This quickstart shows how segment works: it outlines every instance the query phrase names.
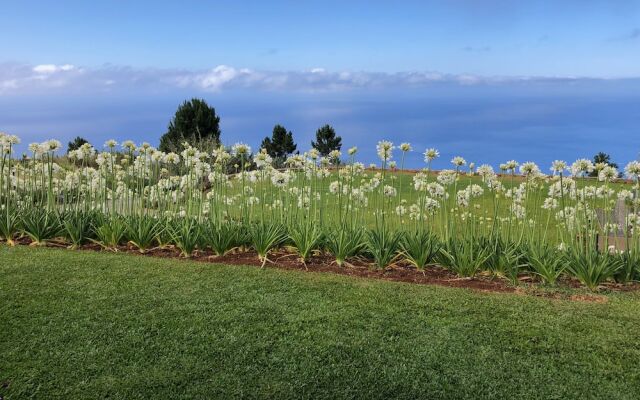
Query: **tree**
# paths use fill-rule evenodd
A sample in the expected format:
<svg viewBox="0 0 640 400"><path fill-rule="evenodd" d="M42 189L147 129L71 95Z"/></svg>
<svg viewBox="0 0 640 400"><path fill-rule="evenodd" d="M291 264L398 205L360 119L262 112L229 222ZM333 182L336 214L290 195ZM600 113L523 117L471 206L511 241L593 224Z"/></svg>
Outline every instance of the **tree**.
<svg viewBox="0 0 640 400"><path fill-rule="evenodd" d="M273 129L271 138L267 137L264 138L261 145L274 160L277 165L280 165L285 159L289 155L296 151L297 147L293 139L292 132L287 130L282 125L276 124Z"/></svg>
<svg viewBox="0 0 640 400"><path fill-rule="evenodd" d="M67 153L78 149L84 144L88 143L89 142L85 139L79 136L76 136L72 141L68 142L68 146Z"/></svg>
<svg viewBox="0 0 640 400"><path fill-rule="evenodd" d="M189 101L185 101L177 110L173 118L168 125L168 131L161 137L159 149L166 152L179 152L184 148L183 143L186 142L194 146L202 148L213 148L219 144L221 132L219 128L220 117L216 115L215 109L209 106L205 100L194 98Z"/></svg>
<svg viewBox="0 0 640 400"><path fill-rule="evenodd" d="M334 150L340 150L342 145L340 136L336 136L335 130L328 124L323 126L316 131L316 141L311 143L312 147L316 149L323 156L328 156L329 153Z"/></svg>
<svg viewBox="0 0 640 400"><path fill-rule="evenodd" d="M615 163L611 161L611 158L609 154L603 152L599 152L594 156L593 160L593 164L601 164L608 165L617 169L618 165ZM595 177L599 176L598 175L598 170L595 170L590 173L590 176Z"/></svg>

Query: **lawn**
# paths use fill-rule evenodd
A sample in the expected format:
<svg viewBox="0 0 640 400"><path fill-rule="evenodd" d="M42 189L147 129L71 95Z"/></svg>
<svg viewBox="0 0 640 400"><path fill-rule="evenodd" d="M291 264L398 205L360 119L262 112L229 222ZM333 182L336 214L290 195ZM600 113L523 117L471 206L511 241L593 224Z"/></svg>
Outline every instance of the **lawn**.
<svg viewBox="0 0 640 400"><path fill-rule="evenodd" d="M5 399L152 398L425 398L637 398L640 388L640 294L609 294L605 304L539 298L525 295L480 293L469 290L388 282L333 275L218 265L118 254L20 247L0 247L0 396Z"/></svg>

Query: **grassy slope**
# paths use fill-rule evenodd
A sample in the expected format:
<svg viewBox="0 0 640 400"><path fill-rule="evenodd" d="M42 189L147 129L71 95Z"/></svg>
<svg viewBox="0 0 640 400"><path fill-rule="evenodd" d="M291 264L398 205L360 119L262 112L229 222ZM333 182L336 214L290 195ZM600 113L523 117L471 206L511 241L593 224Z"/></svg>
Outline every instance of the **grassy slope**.
<svg viewBox="0 0 640 400"><path fill-rule="evenodd" d="M222 266L112 254L44 249L0 247L0 394L7 398L179 398L228 397L398 398L634 398L640 391L640 307L638 294L611 295L607 304L579 303L513 295L477 293L465 290L356 279L340 276Z"/></svg>
<svg viewBox="0 0 640 400"><path fill-rule="evenodd" d="M406 200L406 207L419 202L419 193L415 191L413 181L414 172L393 173L388 171L386 184L393 184L395 188L400 188L398 195L391 203L387 223L394 228L412 228L416 222L410 220L407 215L400 217L394 213L399 199ZM470 184L477 184L483 187L484 191L483 195L473 200L473 204L480 204L480 209L473 212L477 215L487 217L494 217L494 194L487 189L480 176L471 176L460 176L457 188L460 190L466 188ZM531 195L525 202L528 218L536 218L540 223L537 228L542 234L549 212L540 208L548 192L548 185L543 191L535 195ZM330 183L338 178L334 175L324 180L323 186L325 195L323 208L325 221L330 225L338 224L341 220L336 207L337 197L328 193ZM376 197L370 194L368 208L363 223L370 228L375 227L375 215L371 212L379 206L376 201ZM517 187L525 179L517 175L513 180L508 175L500 178L505 188ZM555 228L555 216L558 210L552 210L551 215L550 226L547 238L552 241L556 239L557 235ZM619 181L609 185L617 192L623 189L632 190L634 185L624 181ZM576 182L579 188L588 185L600 186L604 183L598 182L596 178L589 178L588 180L580 179ZM499 207L502 218L508 215L509 203L503 197L499 202ZM438 230L442 221L442 216L438 213L430 219L436 223L430 228ZM229 210L232 215L239 215L239 203L235 203ZM598 199L597 207L601 209L604 205L604 199ZM253 210L254 215L259 215L261 211L258 205ZM369 178L374 175L374 171L367 171L365 175ZM447 187L448 193L452 195L454 187ZM231 192L239 192L238 185ZM268 195L266 204L272 203ZM567 205L574 205L572 201L568 201ZM431 179L435 182L435 174ZM260 189L255 191L260 194Z"/></svg>

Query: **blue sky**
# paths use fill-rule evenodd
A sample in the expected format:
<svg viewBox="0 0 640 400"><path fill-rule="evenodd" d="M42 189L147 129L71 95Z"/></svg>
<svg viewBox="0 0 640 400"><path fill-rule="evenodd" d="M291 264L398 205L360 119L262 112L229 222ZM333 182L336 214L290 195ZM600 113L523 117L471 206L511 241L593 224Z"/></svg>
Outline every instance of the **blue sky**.
<svg viewBox="0 0 640 400"><path fill-rule="evenodd" d="M621 160L636 157L640 144L636 138L640 119L640 1L566 1L441 1L203 2L119 1L1 2L3 33L0 37L0 130L17 134L27 141L81 135L98 142L110 137L157 141L177 105L188 97L204 97L220 111L224 141L245 140L255 147L276 122L286 124L304 149L318 126L328 122L335 125L347 145L356 144L372 154L376 139L390 138L441 148L443 154L463 153L468 159L496 163L515 156L545 162L557 157L570 159L604 150ZM419 166L417 153L411 162Z"/></svg>
<svg viewBox="0 0 640 400"><path fill-rule="evenodd" d="M640 66L640 3L636 1L419 1L251 1L208 2L204 1L161 2L163 1L88 1L5 1L2 7L4 33L0 39L2 54L13 61L37 64L73 64L97 67L106 63L139 67L204 69L221 64L254 69L296 70L320 67L332 70L371 70L387 72L425 70L459 74L575 76L638 76Z"/></svg>

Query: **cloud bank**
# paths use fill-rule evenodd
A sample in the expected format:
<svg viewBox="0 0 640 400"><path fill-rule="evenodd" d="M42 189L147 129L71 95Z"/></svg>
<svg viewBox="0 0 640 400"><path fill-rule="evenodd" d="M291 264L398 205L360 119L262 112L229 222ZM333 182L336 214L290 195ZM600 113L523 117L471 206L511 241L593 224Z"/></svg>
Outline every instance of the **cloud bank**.
<svg viewBox="0 0 640 400"><path fill-rule="evenodd" d="M425 71L388 73L378 72L328 71L322 68L299 71L263 71L220 65L204 70L142 68L108 65L96 68L89 68L68 64L59 65L53 64L34 65L11 63L2 63L0 67L0 96L20 94L39 94L60 92L69 93L96 93L122 91L159 92L159 91L181 89L204 92L217 92L234 89L245 89L265 91L329 92L368 88L411 88L442 84L457 85L471 85L517 83L572 82L590 80L603 80L603 78L565 77L493 76L462 75Z"/></svg>

